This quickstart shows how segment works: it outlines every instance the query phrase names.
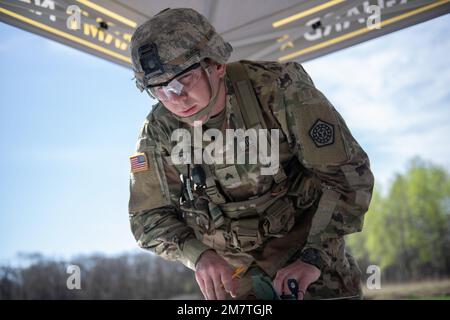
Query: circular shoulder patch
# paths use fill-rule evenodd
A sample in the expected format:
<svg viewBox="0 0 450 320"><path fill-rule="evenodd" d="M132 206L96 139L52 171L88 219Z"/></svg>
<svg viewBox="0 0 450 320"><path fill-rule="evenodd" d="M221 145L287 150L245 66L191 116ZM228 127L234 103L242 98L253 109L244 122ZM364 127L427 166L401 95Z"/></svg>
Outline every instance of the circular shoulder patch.
<svg viewBox="0 0 450 320"><path fill-rule="evenodd" d="M321 147L333 144L334 142L334 126L331 124L326 122L319 119L314 123L314 124L309 131L309 134L311 138L317 147Z"/></svg>

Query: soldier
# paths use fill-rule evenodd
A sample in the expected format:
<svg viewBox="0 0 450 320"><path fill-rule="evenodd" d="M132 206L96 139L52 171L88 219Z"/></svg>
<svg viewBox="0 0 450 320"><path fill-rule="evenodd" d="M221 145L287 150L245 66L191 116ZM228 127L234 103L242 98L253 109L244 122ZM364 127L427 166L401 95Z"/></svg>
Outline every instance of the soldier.
<svg viewBox="0 0 450 320"><path fill-rule="evenodd" d="M274 300L281 296L302 299L361 298L360 271L354 259L346 252L344 236L362 230L363 217L369 206L374 182L367 155L353 137L339 113L318 89L300 64L292 62L287 63L244 61L226 64L232 49L203 16L191 9L165 9L137 28L132 37L131 52L137 87L159 101L145 120L138 140L136 154L130 157L131 167L129 213L132 231L140 247L147 249L166 259L179 261L194 271L197 282L206 299L264 299L272 288ZM189 152L185 154L174 147L180 142L172 137L173 132L181 128L191 132L199 127L223 133L228 129L277 129L280 165L273 175L263 175L261 169L268 165L259 163L195 163L191 157L206 146L187 142ZM248 157L254 145L246 140L242 150ZM291 283L298 284L298 291L292 291Z"/></svg>

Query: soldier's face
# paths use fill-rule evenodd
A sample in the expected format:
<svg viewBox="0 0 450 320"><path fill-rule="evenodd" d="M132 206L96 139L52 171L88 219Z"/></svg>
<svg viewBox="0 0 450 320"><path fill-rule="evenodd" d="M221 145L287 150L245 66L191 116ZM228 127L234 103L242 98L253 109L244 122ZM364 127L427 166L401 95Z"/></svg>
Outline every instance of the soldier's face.
<svg viewBox="0 0 450 320"><path fill-rule="evenodd" d="M188 90L183 90L180 95L172 94L170 100L162 101L162 102L167 109L176 115L182 117L188 117L204 109L209 103L211 98L212 92L206 73L206 71L200 68L201 77L197 83ZM224 84L221 80L225 74L225 65L211 64L209 67L212 84L215 90L219 90L216 106L213 107L212 116L218 113L223 109L225 102L225 89ZM205 120L209 115L205 115ZM201 117L198 121L202 121Z"/></svg>

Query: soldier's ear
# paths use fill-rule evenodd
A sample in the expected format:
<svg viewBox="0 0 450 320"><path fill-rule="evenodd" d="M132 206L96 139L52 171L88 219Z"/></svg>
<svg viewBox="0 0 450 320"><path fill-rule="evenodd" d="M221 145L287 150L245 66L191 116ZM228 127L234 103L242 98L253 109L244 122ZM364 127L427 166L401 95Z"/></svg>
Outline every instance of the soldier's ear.
<svg viewBox="0 0 450 320"><path fill-rule="evenodd" d="M220 64L213 60L209 58L207 58L206 57L205 62L210 65L211 69L217 74L219 78L223 78L225 74L226 70L226 64Z"/></svg>
<svg viewBox="0 0 450 320"><path fill-rule="evenodd" d="M215 67L217 71L217 73L219 77L219 78L223 78L226 72L226 64L216 64Z"/></svg>

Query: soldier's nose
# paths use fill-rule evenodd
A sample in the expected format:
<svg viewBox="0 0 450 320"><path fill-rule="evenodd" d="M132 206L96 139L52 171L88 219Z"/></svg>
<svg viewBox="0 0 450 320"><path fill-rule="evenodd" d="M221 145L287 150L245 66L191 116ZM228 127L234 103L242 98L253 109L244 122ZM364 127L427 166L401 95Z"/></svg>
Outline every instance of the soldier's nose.
<svg viewBox="0 0 450 320"><path fill-rule="evenodd" d="M169 96L169 100L173 102L178 103L183 102L187 97L186 92L185 94L184 89L179 95L173 92L170 92Z"/></svg>

